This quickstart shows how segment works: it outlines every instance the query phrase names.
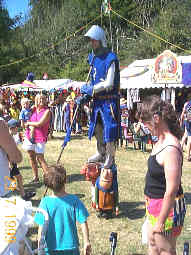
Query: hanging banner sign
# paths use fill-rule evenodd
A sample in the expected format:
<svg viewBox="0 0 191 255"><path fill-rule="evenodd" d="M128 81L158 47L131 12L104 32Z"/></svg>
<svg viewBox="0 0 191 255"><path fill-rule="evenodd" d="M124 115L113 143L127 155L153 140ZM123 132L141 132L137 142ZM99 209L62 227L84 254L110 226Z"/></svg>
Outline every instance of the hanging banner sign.
<svg viewBox="0 0 191 255"><path fill-rule="evenodd" d="M103 12L104 12L105 16L106 15L110 13L110 2L108 0L104 0L101 7Z"/></svg>
<svg viewBox="0 0 191 255"><path fill-rule="evenodd" d="M153 67L152 75L151 79L153 83L181 83L182 81L182 66L176 55L169 50L167 50L165 51L157 57L155 63Z"/></svg>

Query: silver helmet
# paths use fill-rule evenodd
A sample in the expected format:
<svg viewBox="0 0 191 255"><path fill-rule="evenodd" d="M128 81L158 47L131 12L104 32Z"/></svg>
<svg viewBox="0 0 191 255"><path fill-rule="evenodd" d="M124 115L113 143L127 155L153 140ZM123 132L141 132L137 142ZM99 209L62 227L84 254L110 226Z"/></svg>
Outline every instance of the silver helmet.
<svg viewBox="0 0 191 255"><path fill-rule="evenodd" d="M84 36L88 37L92 39L101 41L103 47L107 47L107 42L104 30L100 27L97 25L93 25L87 32Z"/></svg>

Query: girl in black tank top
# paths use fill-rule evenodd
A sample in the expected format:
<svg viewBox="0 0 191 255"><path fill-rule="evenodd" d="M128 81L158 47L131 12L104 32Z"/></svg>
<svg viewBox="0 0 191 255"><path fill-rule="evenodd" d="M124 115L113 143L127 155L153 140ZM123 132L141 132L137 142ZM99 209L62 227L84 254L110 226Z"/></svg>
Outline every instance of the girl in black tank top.
<svg viewBox="0 0 191 255"><path fill-rule="evenodd" d="M173 145L168 145L155 154L150 156L148 160L148 170L146 176L145 185L144 194L150 198L163 198L166 190L166 181L165 176L164 167L158 163L156 159L156 155L157 155L164 150L169 146L171 146L175 148L179 151L181 155L182 161L183 163L183 158L182 151L177 147ZM176 196L183 194L183 190L180 182L179 189ZM182 173L182 169L181 167L181 171Z"/></svg>

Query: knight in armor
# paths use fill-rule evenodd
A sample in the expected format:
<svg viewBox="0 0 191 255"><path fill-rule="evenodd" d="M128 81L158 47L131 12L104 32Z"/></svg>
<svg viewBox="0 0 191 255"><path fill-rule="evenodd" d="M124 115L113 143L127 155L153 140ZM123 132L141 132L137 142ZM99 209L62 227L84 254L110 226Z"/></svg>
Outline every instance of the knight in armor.
<svg viewBox="0 0 191 255"><path fill-rule="evenodd" d="M90 30L84 35L89 38L92 44L93 52L89 54L88 58L88 62L91 67L90 78L90 84L86 84L81 87L81 94L83 94L80 100L76 102L80 104L83 103L87 100L92 98L91 113L88 136L90 140L94 134L97 141L97 153L88 159L88 162L101 162L104 164L104 168L110 168L115 162L115 142L119 137L120 120L119 119L120 114L119 99L119 90L120 80L119 63L116 54L107 48L106 38L105 33L103 29L97 25L93 25Z"/></svg>
<svg viewBox="0 0 191 255"><path fill-rule="evenodd" d="M103 29L97 25L93 25L84 36L89 38L92 45L93 51L88 57L88 62L90 66L90 83L82 86L80 91L82 96L77 99L77 104L83 104L90 100L91 100L91 112L88 135L90 140L95 135L97 142L97 153L88 159L88 163L102 162L102 169L111 169L116 166L115 163L115 142L118 140L120 132L120 103L119 91L120 81L119 62L116 54L106 47L107 45L105 33Z"/></svg>

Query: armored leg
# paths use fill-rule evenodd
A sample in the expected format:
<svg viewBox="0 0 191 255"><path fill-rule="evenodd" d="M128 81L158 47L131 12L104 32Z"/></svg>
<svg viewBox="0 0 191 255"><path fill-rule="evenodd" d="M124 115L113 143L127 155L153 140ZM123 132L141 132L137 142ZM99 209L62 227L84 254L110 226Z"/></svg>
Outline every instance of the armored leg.
<svg viewBox="0 0 191 255"><path fill-rule="evenodd" d="M98 122L96 125L95 130L95 135L97 142L97 153L89 158L88 161L89 163L96 162L104 162L105 158L106 148L106 146L103 141L103 129L102 124Z"/></svg>
<svg viewBox="0 0 191 255"><path fill-rule="evenodd" d="M104 168L109 168L114 164L115 160L115 150L116 152L115 143L113 142L110 142L106 143L106 153L105 157Z"/></svg>

